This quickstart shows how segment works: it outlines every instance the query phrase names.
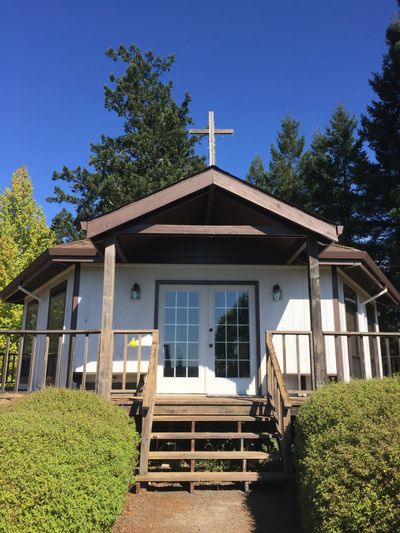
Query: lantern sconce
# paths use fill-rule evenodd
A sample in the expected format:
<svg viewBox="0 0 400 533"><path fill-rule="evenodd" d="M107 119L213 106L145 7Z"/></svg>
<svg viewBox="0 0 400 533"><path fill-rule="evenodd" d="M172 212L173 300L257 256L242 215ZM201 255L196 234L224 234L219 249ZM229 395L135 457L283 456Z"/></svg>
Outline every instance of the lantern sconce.
<svg viewBox="0 0 400 533"><path fill-rule="evenodd" d="M131 294L130 295L133 300L140 300L141 298L141 290L140 285L136 282L135 281L131 290Z"/></svg>
<svg viewBox="0 0 400 533"><path fill-rule="evenodd" d="M276 284L273 286L272 293L273 301L276 302L282 300L282 290L279 285L280 284Z"/></svg>

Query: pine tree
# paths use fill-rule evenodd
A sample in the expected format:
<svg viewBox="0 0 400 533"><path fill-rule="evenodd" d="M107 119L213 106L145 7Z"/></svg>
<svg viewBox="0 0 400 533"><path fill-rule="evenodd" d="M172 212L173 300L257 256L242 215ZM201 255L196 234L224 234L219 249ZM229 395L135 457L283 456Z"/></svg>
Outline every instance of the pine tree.
<svg viewBox="0 0 400 533"><path fill-rule="evenodd" d="M370 252L398 287L400 284L400 20L396 17L388 27L386 33L387 51L383 58L382 71L373 75L370 84L375 93L376 97L367 108L367 113L362 118L362 135L375 155L376 161L373 175L369 181L365 190L365 207L368 214L371 228L369 241L367 242ZM384 319L387 327L400 327L400 312L395 313L386 313Z"/></svg>
<svg viewBox="0 0 400 533"><path fill-rule="evenodd" d="M175 102L172 95L173 83L163 81L164 76L169 72L174 62L174 56L160 57L149 51L143 54L135 44L128 47L122 45L116 50L109 49L105 54L115 62L121 62L126 68L120 77L110 74L111 87L105 85L105 106L107 110L115 112L122 121L122 134L115 137L102 135L100 142L91 144L90 170L81 167L71 170L65 166L61 172L54 172L53 179L67 183L66 191L56 185L55 195L47 200L63 204L71 204L77 213L73 220L76 231L66 237L75 237L80 230L80 222L105 213L172 183L204 167L204 159L195 155L194 146L199 140L197 136L189 137L187 127L191 122L189 111L190 96L186 93L181 104ZM53 224L59 238L63 236L64 228L71 225L71 217L65 209L59 213Z"/></svg>
<svg viewBox="0 0 400 533"><path fill-rule="evenodd" d="M269 166L269 179L271 183L272 192L288 201L296 204L300 206L304 203L304 190L302 170L302 158L305 141L305 137L299 134L300 123L294 119L289 114L282 120L281 128L277 138L276 147L271 145L271 158Z"/></svg>
<svg viewBox="0 0 400 533"><path fill-rule="evenodd" d="M52 231L48 228L42 208L35 203L32 184L27 168L20 166L12 176L11 187L6 189L0 196L0 291L8 284L42 252L47 248L55 243L55 237ZM21 327L22 309L18 306L7 304L0 300L0 329L17 329Z"/></svg>
<svg viewBox="0 0 400 533"><path fill-rule="evenodd" d="M265 169L261 155L257 154L253 160L251 164L248 172L246 176L246 181L252 185L257 187L267 192L271 192L271 184L269 180L268 174Z"/></svg>
<svg viewBox="0 0 400 533"><path fill-rule="evenodd" d="M309 208L316 213L336 223L344 224L344 232L342 236L342 242L349 244L357 243L364 231L361 211L361 190L370 170L370 165L366 153L363 148L362 141L357 134L357 120L346 111L343 105L339 104L333 113L329 123L324 132L319 132L314 135L309 151L305 154L303 162L304 181L307 194L307 203Z"/></svg>

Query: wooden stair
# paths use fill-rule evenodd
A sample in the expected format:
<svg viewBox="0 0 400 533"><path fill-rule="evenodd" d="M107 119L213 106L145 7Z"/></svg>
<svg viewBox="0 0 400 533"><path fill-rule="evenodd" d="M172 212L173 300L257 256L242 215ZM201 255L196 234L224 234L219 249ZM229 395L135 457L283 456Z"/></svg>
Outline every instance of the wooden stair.
<svg viewBox="0 0 400 533"><path fill-rule="evenodd" d="M148 440L144 442L142 438L140 471L136 477L137 491L146 483L187 483L192 493L196 483L215 483L244 482L247 489L247 483L261 481L274 481L288 479L283 467L282 436L278 428L278 422L269 399L252 397L212 397L191 395L178 397L156 396L152 410ZM267 472L272 461L279 471Z"/></svg>
<svg viewBox="0 0 400 533"><path fill-rule="evenodd" d="M144 483L187 483L191 493L197 483L211 483L244 482L246 490L250 482L284 480L292 475L291 426L291 403L273 345L271 335L266 335L267 362L266 367L268 396L264 397L222 397L198 395L157 395L158 334L155 330L143 395L121 403L136 419L141 431L141 442L139 472L136 477L136 488L138 492ZM278 466L278 470L270 471L272 466Z"/></svg>
<svg viewBox="0 0 400 533"><path fill-rule="evenodd" d="M269 481L273 482L278 481L285 481L289 478L285 473L281 472L200 472L152 472L137 476L141 483L147 482L166 483L182 483L187 482L191 483L198 482L220 483L233 482L245 482Z"/></svg>

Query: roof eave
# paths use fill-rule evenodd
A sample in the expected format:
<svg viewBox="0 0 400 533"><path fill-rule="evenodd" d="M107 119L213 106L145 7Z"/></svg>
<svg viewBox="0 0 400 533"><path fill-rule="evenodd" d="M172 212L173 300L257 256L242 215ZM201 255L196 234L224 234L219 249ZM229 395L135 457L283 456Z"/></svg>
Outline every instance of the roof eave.
<svg viewBox="0 0 400 533"><path fill-rule="evenodd" d="M208 187L214 185L260 207L270 211L285 220L303 227L308 231L336 243L344 227L332 223L309 213L280 199L266 193L217 167L213 166L162 189L148 196L126 205L114 211L91 220L84 223L87 238L92 239L100 236L153 211Z"/></svg>

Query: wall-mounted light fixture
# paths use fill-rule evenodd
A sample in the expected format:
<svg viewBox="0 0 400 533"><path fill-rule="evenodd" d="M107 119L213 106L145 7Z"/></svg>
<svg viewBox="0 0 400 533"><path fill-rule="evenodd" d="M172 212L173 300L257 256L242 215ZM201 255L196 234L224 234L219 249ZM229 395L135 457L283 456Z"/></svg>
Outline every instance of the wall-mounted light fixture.
<svg viewBox="0 0 400 533"><path fill-rule="evenodd" d="M135 281L131 290L131 294L130 295L133 300L140 300L141 298L141 290L140 285L136 282Z"/></svg>
<svg viewBox="0 0 400 533"><path fill-rule="evenodd" d="M272 291L273 301L277 302L278 301L282 300L282 291L279 285L280 284L275 284L273 287Z"/></svg>

